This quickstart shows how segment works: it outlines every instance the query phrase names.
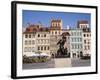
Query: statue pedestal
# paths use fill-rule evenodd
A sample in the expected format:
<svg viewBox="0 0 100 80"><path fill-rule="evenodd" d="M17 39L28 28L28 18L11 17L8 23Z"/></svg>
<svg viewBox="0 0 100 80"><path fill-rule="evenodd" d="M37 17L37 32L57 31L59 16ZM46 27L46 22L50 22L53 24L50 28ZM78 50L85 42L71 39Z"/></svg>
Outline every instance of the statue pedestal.
<svg viewBox="0 0 100 80"><path fill-rule="evenodd" d="M59 68L66 67L71 67L72 66L71 63L71 59L69 58L55 58L55 68Z"/></svg>

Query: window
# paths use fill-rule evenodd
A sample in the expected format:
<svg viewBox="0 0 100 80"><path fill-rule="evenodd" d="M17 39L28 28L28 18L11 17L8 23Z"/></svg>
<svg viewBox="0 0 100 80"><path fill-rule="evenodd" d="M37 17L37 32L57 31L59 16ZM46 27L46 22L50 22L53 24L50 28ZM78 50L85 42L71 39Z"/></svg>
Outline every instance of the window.
<svg viewBox="0 0 100 80"><path fill-rule="evenodd" d="M46 50L46 46L44 46L44 50Z"/></svg>
<svg viewBox="0 0 100 80"><path fill-rule="evenodd" d="M85 45L86 44L86 40L84 40Z"/></svg>
<svg viewBox="0 0 100 80"><path fill-rule="evenodd" d="M87 34L87 37L89 37L89 34Z"/></svg>
<svg viewBox="0 0 100 80"><path fill-rule="evenodd" d="M41 44L43 44L43 40L41 38Z"/></svg>
<svg viewBox="0 0 100 80"><path fill-rule="evenodd" d="M74 36L76 36L76 32L74 32Z"/></svg>
<svg viewBox="0 0 100 80"><path fill-rule="evenodd" d="M79 38L76 38L76 41L79 42Z"/></svg>
<svg viewBox="0 0 100 80"><path fill-rule="evenodd" d="M74 44L72 44L72 49L74 49Z"/></svg>
<svg viewBox="0 0 100 80"><path fill-rule="evenodd" d="M49 47L48 45L48 49L49 51Z"/></svg>
<svg viewBox="0 0 100 80"><path fill-rule="evenodd" d="M45 36L43 35L42 33L41 37Z"/></svg>
<svg viewBox="0 0 100 80"><path fill-rule="evenodd" d="M38 45L38 50L40 50L40 47Z"/></svg>
<svg viewBox="0 0 100 80"><path fill-rule="evenodd" d="M38 37L40 37L40 34L38 34Z"/></svg>
<svg viewBox="0 0 100 80"><path fill-rule="evenodd" d="M27 47L25 47L24 50L24 52L27 52Z"/></svg>
<svg viewBox="0 0 100 80"><path fill-rule="evenodd" d="M76 42L76 38L74 38L75 43Z"/></svg>
<svg viewBox="0 0 100 80"><path fill-rule="evenodd" d="M57 34L56 30L55 33L56 34Z"/></svg>
<svg viewBox="0 0 100 80"><path fill-rule="evenodd" d="M86 34L84 34L84 37L86 37Z"/></svg>
<svg viewBox="0 0 100 80"><path fill-rule="evenodd" d="M81 42L80 38L78 38L78 42Z"/></svg>
<svg viewBox="0 0 100 80"><path fill-rule="evenodd" d="M73 42L75 42L75 38L73 38Z"/></svg>
<svg viewBox="0 0 100 80"><path fill-rule="evenodd" d="M25 45L29 44L28 43L27 39L26 41L25 39Z"/></svg>
<svg viewBox="0 0 100 80"><path fill-rule="evenodd" d="M73 38L73 41L76 42L76 38Z"/></svg>
<svg viewBox="0 0 100 80"><path fill-rule="evenodd" d="M75 44L75 49L77 49L77 44Z"/></svg>
<svg viewBox="0 0 100 80"><path fill-rule="evenodd" d="M80 43L82 40L82 38L80 38Z"/></svg>
<svg viewBox="0 0 100 80"><path fill-rule="evenodd" d="M29 38L31 38L31 34L29 34Z"/></svg>
<svg viewBox="0 0 100 80"><path fill-rule="evenodd" d="M82 35L81 31L80 33L80 37Z"/></svg>
<svg viewBox="0 0 100 80"><path fill-rule="evenodd" d="M89 40L88 43L89 44L90 44Z"/></svg>
<svg viewBox="0 0 100 80"><path fill-rule="evenodd" d="M44 37L46 37L46 34L44 34Z"/></svg>
<svg viewBox="0 0 100 80"><path fill-rule="evenodd" d="M90 46L88 44L88 48L90 51Z"/></svg>
<svg viewBox="0 0 100 80"><path fill-rule="evenodd" d="M71 34L73 37L73 32Z"/></svg>
<svg viewBox="0 0 100 80"><path fill-rule="evenodd" d="M78 42L79 38L76 38L76 42Z"/></svg>
<svg viewBox="0 0 100 80"><path fill-rule="evenodd" d="M78 40L78 38L76 38L76 43Z"/></svg>
<svg viewBox="0 0 100 80"><path fill-rule="evenodd" d="M72 37L72 41L73 43L73 39Z"/></svg>
<svg viewBox="0 0 100 80"><path fill-rule="evenodd" d="M29 45L31 45L31 40L29 40Z"/></svg>
<svg viewBox="0 0 100 80"><path fill-rule="evenodd" d="M31 52L31 47L29 47L28 50L28 52Z"/></svg>
<svg viewBox="0 0 100 80"><path fill-rule="evenodd" d="M79 32L77 32L77 36L79 36Z"/></svg>
<svg viewBox="0 0 100 80"><path fill-rule="evenodd" d="M33 39L32 42L33 46L35 43L35 41Z"/></svg>
<svg viewBox="0 0 100 80"><path fill-rule="evenodd" d="M27 35L26 33L25 38L28 38L28 34Z"/></svg>
<svg viewBox="0 0 100 80"><path fill-rule="evenodd" d="M33 39L35 37L34 33L33 35Z"/></svg>
<svg viewBox="0 0 100 80"><path fill-rule="evenodd" d="M87 44L90 44L90 40L88 38L87 40Z"/></svg>
<svg viewBox="0 0 100 80"><path fill-rule="evenodd" d="M73 58L77 57L76 56L76 53L73 53Z"/></svg>
<svg viewBox="0 0 100 80"><path fill-rule="evenodd" d="M56 25L57 26L58 26L57 22Z"/></svg>
<svg viewBox="0 0 100 80"><path fill-rule="evenodd" d="M82 49L82 44L81 45L80 43L79 48Z"/></svg>
<svg viewBox="0 0 100 80"><path fill-rule="evenodd" d="M78 43L78 49L80 49L80 45Z"/></svg>

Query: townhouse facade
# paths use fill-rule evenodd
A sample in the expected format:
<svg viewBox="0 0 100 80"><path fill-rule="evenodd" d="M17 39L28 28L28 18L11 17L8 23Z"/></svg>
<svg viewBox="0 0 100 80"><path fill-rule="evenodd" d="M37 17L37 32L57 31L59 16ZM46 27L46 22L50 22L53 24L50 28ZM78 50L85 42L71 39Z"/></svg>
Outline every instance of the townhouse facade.
<svg viewBox="0 0 100 80"><path fill-rule="evenodd" d="M36 33L34 32L24 32L23 35L23 42L22 40L23 44L23 48L22 52L23 50L23 55L27 55L28 54L29 55L33 53L36 49Z"/></svg>
<svg viewBox="0 0 100 80"><path fill-rule="evenodd" d="M27 31L23 32L23 42L22 40L23 44L23 55L31 54L36 51L44 52L45 53L50 54L50 33L48 29L48 28L41 27L40 25L29 25L28 29L27 27L26 30Z"/></svg>
<svg viewBox="0 0 100 80"><path fill-rule="evenodd" d="M78 21L78 28L83 30L83 56L91 56L91 32L90 27L88 21Z"/></svg>
<svg viewBox="0 0 100 80"><path fill-rule="evenodd" d="M83 39L82 32L84 32L80 29L71 29L70 32L70 36L71 34L70 39L70 50L71 58L80 58L83 52Z"/></svg>
<svg viewBox="0 0 100 80"><path fill-rule="evenodd" d="M89 28L85 29L83 31L83 42L84 40L83 45L84 46L83 53L84 53L83 56L91 56L91 32Z"/></svg>
<svg viewBox="0 0 100 80"><path fill-rule="evenodd" d="M50 54L50 32L46 31L39 31L38 33L37 31L36 38L36 50L49 54Z"/></svg>

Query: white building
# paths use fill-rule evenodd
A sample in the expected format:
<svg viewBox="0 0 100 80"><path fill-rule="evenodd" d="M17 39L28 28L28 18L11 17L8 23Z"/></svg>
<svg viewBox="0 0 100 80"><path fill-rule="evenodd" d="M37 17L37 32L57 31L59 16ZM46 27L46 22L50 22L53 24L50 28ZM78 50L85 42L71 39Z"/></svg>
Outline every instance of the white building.
<svg viewBox="0 0 100 80"><path fill-rule="evenodd" d="M35 50L36 52L36 31L38 31L38 28L41 26L37 25L30 25L26 28L27 29L23 31L23 55L31 55Z"/></svg>
<svg viewBox="0 0 100 80"><path fill-rule="evenodd" d="M90 56L91 54L91 32L90 27L88 21L79 21L78 24L78 28L83 30L83 56Z"/></svg>
<svg viewBox="0 0 100 80"><path fill-rule="evenodd" d="M24 32L23 35L23 55L32 54L36 49L35 44L36 46L36 33L34 32Z"/></svg>
<svg viewBox="0 0 100 80"><path fill-rule="evenodd" d="M91 32L89 28L85 29L83 31L83 56L91 56Z"/></svg>
<svg viewBox="0 0 100 80"><path fill-rule="evenodd" d="M82 29L71 29L70 32L70 50L71 58L80 58L83 52L83 38L82 33L83 33Z"/></svg>
<svg viewBox="0 0 100 80"><path fill-rule="evenodd" d="M36 33L36 48L37 50L42 52L45 53L50 54L50 32L48 31L39 31L37 32Z"/></svg>

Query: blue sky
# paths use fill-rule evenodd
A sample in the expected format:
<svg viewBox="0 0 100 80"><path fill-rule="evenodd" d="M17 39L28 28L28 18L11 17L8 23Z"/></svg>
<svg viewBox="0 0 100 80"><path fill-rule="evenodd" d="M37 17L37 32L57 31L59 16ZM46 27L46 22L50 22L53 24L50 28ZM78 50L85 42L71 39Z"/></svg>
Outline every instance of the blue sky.
<svg viewBox="0 0 100 80"><path fill-rule="evenodd" d="M50 27L50 23L52 18L55 19L62 19L63 24L63 28L66 28L68 24L70 26L72 27L70 28L76 28L77 24L77 21L80 20L86 20L90 23L88 24L92 23L90 22L91 18L91 14L87 13L78 13L64 12L57 12L45 11L41 11L27 10L23 10L23 26L24 28L27 27L28 23L33 24L38 24L38 22L41 22L43 26L44 25L46 27Z"/></svg>

